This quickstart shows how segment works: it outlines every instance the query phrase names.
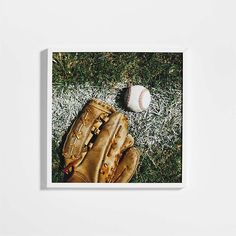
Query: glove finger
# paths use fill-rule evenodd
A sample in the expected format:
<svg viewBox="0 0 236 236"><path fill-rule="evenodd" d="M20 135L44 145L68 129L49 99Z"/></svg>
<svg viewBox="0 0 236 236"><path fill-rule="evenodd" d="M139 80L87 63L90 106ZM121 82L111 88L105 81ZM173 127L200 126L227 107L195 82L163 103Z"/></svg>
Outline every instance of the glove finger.
<svg viewBox="0 0 236 236"><path fill-rule="evenodd" d="M124 156L119 163L119 164L116 170L115 174L112 179L111 182L116 183L126 183L130 181L134 174L138 164L140 156L140 154L137 148L131 147L125 152Z"/></svg>
<svg viewBox="0 0 236 236"><path fill-rule="evenodd" d="M84 183L88 182L85 176L84 176L77 172L73 172L71 176L68 178L67 182L78 183Z"/></svg>
<svg viewBox="0 0 236 236"><path fill-rule="evenodd" d="M128 122L127 117L120 113L113 113L110 117L109 121L103 126L92 147L88 152L83 161L77 168L78 172L86 176L89 182L108 182L107 178L111 175L112 168L115 168L116 160L127 135L128 129Z"/></svg>
<svg viewBox="0 0 236 236"><path fill-rule="evenodd" d="M72 162L76 162L77 166L82 161L87 151L87 146L89 142L98 129L106 120L111 113L115 111L113 107L98 100L92 100L84 109L82 115L75 121L70 130L68 134L65 142L63 148L63 154L66 166Z"/></svg>
<svg viewBox="0 0 236 236"><path fill-rule="evenodd" d="M129 148L133 146L134 144L134 138L129 134L128 134L123 145L121 149L121 153L122 153L128 149Z"/></svg>

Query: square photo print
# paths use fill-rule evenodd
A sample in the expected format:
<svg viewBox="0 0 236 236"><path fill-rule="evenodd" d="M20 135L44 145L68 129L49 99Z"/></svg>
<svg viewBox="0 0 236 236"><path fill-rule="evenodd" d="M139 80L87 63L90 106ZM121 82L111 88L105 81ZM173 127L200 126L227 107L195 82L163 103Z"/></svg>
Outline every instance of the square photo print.
<svg viewBox="0 0 236 236"><path fill-rule="evenodd" d="M119 187L183 187L183 157L182 153L183 133L182 121L183 117L183 52L116 52L52 51L48 50L48 57L48 178L48 187Z"/></svg>

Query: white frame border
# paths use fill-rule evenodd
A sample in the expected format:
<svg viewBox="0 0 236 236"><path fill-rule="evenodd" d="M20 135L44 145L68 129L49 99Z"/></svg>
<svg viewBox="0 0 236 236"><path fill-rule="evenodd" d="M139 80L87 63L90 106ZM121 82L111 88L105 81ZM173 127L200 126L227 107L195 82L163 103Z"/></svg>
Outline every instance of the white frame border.
<svg viewBox="0 0 236 236"><path fill-rule="evenodd" d="M186 170L185 145L185 132L184 128L185 114L184 110L185 106L185 95L184 88L186 77L186 48L172 47L159 47L155 45L80 45L79 47L65 48L60 47L47 49L47 163L47 181L46 188L48 189L52 188L63 189L63 188L68 189L177 189L184 188L186 183ZM52 158L51 154L52 142L52 100L52 56L53 52L168 52L166 53L178 52L183 53L183 81L182 114L182 183L116 183L118 184L110 183L52 183Z"/></svg>

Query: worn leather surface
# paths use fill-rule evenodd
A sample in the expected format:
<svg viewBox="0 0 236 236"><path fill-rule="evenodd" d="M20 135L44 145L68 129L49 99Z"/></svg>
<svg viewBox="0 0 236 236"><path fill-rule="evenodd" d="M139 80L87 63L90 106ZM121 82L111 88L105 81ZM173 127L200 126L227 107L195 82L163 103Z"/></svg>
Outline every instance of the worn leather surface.
<svg viewBox="0 0 236 236"><path fill-rule="evenodd" d="M134 148L130 148L134 145L134 140L131 135L128 134L128 118L121 113L115 111L113 107L99 100L93 100L88 104L86 105L80 117L74 122L65 142L63 149L63 154L66 166L65 173L68 174L68 182L106 183L114 182L119 183L129 182L133 175L137 167L139 158L139 152Z"/></svg>

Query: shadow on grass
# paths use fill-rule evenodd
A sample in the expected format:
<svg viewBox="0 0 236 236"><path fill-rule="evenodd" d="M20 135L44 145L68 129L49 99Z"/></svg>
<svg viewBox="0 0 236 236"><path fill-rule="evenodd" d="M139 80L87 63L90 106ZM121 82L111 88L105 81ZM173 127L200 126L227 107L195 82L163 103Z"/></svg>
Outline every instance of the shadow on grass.
<svg viewBox="0 0 236 236"><path fill-rule="evenodd" d="M115 99L116 104L117 102L118 107L122 108L124 110L128 110L126 104L127 103L123 101L126 101L127 96L128 88L124 88L120 90L119 90Z"/></svg>

